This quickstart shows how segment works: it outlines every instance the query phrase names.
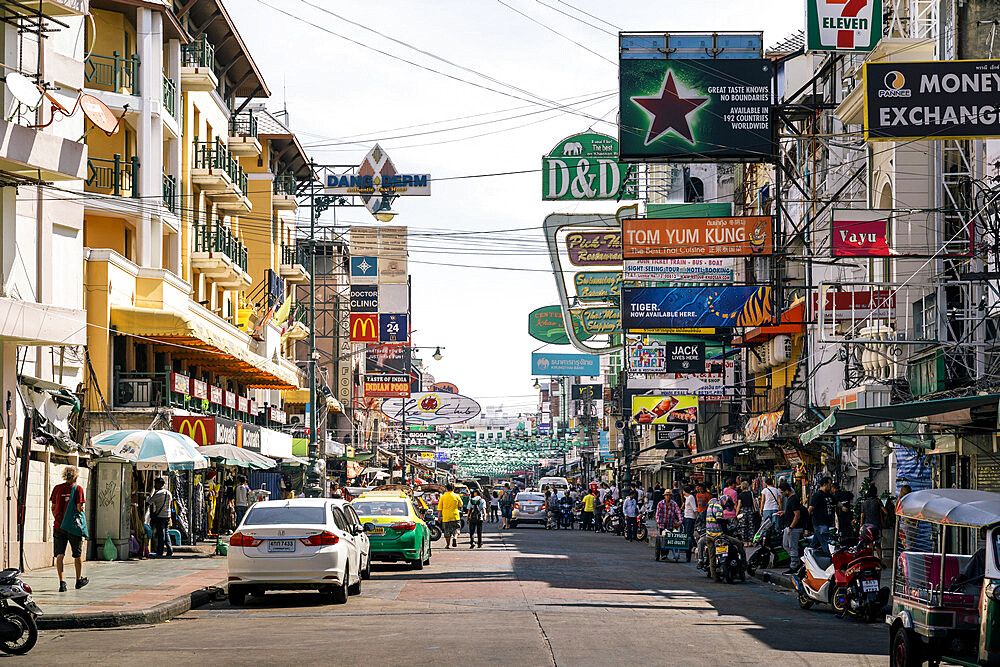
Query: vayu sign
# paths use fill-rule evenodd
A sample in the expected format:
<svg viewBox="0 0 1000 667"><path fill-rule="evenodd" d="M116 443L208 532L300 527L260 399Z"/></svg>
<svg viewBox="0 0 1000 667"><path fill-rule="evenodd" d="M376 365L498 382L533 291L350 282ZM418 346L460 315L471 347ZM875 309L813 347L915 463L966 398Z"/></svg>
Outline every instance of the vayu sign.
<svg viewBox="0 0 1000 667"><path fill-rule="evenodd" d="M872 51L882 36L883 20L882 0L806 0L807 49L811 51Z"/></svg>
<svg viewBox="0 0 1000 667"><path fill-rule="evenodd" d="M618 141L613 137L596 133L582 133L568 137L555 146L549 154L543 157L543 200L637 199L635 175L629 169L629 165L618 162Z"/></svg>

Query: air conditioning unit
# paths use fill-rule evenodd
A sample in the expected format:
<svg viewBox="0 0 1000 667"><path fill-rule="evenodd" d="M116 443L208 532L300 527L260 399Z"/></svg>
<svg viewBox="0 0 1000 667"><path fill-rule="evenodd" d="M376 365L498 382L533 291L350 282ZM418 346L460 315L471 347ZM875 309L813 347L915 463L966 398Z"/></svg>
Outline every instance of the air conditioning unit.
<svg viewBox="0 0 1000 667"><path fill-rule="evenodd" d="M303 415L290 415L288 418L289 425L301 425L303 422Z"/></svg>
<svg viewBox="0 0 1000 667"><path fill-rule="evenodd" d="M116 407L152 407L153 403L152 399L153 395L153 379L120 379L118 383L115 403Z"/></svg>

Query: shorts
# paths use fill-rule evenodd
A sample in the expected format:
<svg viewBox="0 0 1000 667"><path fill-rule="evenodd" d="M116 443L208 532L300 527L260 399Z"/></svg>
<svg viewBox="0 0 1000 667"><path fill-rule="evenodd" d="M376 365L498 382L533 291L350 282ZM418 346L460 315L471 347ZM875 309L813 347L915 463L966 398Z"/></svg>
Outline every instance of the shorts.
<svg viewBox="0 0 1000 667"><path fill-rule="evenodd" d="M460 532L461 528L461 521L448 521L443 523L443 532L445 537L450 537Z"/></svg>
<svg viewBox="0 0 1000 667"><path fill-rule="evenodd" d="M501 512L502 516L508 520L512 518L512 514L513 506L507 505L501 505Z"/></svg>
<svg viewBox="0 0 1000 667"><path fill-rule="evenodd" d="M53 537L54 551L54 556L64 556L66 549L68 543L71 547L71 553L73 558L82 558L82 536L71 534L60 529L54 529Z"/></svg>

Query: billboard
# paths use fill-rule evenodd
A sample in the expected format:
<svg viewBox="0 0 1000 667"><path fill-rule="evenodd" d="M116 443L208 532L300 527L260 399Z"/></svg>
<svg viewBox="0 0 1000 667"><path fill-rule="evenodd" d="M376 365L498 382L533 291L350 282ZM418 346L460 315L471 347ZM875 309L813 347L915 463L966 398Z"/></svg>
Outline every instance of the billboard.
<svg viewBox="0 0 1000 667"><path fill-rule="evenodd" d="M619 65L619 124L620 159L627 161L688 161L705 162L719 160L764 161L774 154L771 113L772 81L773 65L766 59L691 60L657 59L621 59Z"/></svg>
<svg viewBox="0 0 1000 667"><path fill-rule="evenodd" d="M349 317L350 337L350 342L379 342L379 315L375 313L351 313Z"/></svg>
<svg viewBox="0 0 1000 667"><path fill-rule="evenodd" d="M882 0L806 0L807 51L872 51L882 36L883 22L883 11Z"/></svg>
<svg viewBox="0 0 1000 667"><path fill-rule="evenodd" d="M569 344L569 339L564 328L564 321L561 306L555 305L536 309L528 315L528 334L537 340L550 344L559 345ZM572 317L574 324L575 334L579 340L588 340L592 336L583 329L582 315L578 313L573 313Z"/></svg>
<svg viewBox="0 0 1000 667"><path fill-rule="evenodd" d="M732 260L724 259L625 259L624 264L624 280L635 281L668 282L710 281L721 282L732 282L734 278L734 265Z"/></svg>
<svg viewBox="0 0 1000 667"><path fill-rule="evenodd" d="M588 334L596 335L621 333L621 328L620 307L614 307L588 308L581 310L582 321L584 329Z"/></svg>
<svg viewBox="0 0 1000 667"><path fill-rule="evenodd" d="M479 405L475 400L462 395L442 392L418 392L405 399L401 398L388 399L382 402L381 411L389 420L400 422L404 419L409 424L416 424L428 426L450 425L464 422L474 418L482 411Z"/></svg>
<svg viewBox="0 0 1000 667"><path fill-rule="evenodd" d="M768 255L772 252L773 238L772 219L768 216L746 217L637 219L623 220L623 256L628 259L643 258L728 257L743 256Z"/></svg>
<svg viewBox="0 0 1000 667"><path fill-rule="evenodd" d="M600 376L599 356L584 354L558 354L533 352L531 358L531 371L532 375L555 376Z"/></svg>
<svg viewBox="0 0 1000 667"><path fill-rule="evenodd" d="M350 285L350 311L357 313L374 313L379 311L379 285Z"/></svg>
<svg viewBox="0 0 1000 667"><path fill-rule="evenodd" d="M257 452L261 452L261 429L257 426L218 417L173 416L171 426L174 431L188 436L200 446L219 444L229 444Z"/></svg>
<svg viewBox="0 0 1000 667"><path fill-rule="evenodd" d="M376 284L378 281L378 257L373 255L366 255L364 256L352 256L350 259L350 279L352 284Z"/></svg>
<svg viewBox="0 0 1000 667"><path fill-rule="evenodd" d="M566 244L570 263L576 266L620 266L622 262L622 237L619 230L603 232L574 232L567 235Z"/></svg>
<svg viewBox="0 0 1000 667"><path fill-rule="evenodd" d="M626 366L629 371L645 373L666 373L666 345L656 340L652 340L647 343L640 341L627 345Z"/></svg>
<svg viewBox="0 0 1000 667"><path fill-rule="evenodd" d="M637 424L695 423L698 421L698 397L689 395L655 395L651 396L633 396L631 406L631 417Z"/></svg>
<svg viewBox="0 0 1000 667"><path fill-rule="evenodd" d="M410 376L410 356L407 346L402 343L389 343L377 345L368 345L365 351L365 373L385 373L400 374Z"/></svg>
<svg viewBox="0 0 1000 667"><path fill-rule="evenodd" d="M621 292L622 271L586 271L574 273L573 279L577 298L582 301L608 301L613 297L619 297Z"/></svg>
<svg viewBox="0 0 1000 667"><path fill-rule="evenodd" d="M555 146L543 159L543 173L542 192L544 200L592 200L597 199L632 200L637 198L636 177L635 170L617 160L619 152L618 141L614 137L591 132L586 132L568 137Z"/></svg>
<svg viewBox="0 0 1000 667"><path fill-rule="evenodd" d="M922 61L879 63L864 63L864 127L866 140L901 140L986 138L1000 136L1000 110L997 105L1000 88L1000 60L965 60L961 61Z"/></svg>
<svg viewBox="0 0 1000 667"><path fill-rule="evenodd" d="M626 331L644 333L662 333L669 329L707 327L754 327L771 323L771 287L759 286L713 286L709 287L663 287L625 288L622 309L623 324Z"/></svg>
<svg viewBox="0 0 1000 667"><path fill-rule="evenodd" d="M410 397L410 378L408 374L383 374L366 374L363 385L364 397L371 398Z"/></svg>
<svg viewBox="0 0 1000 667"><path fill-rule="evenodd" d="M603 396L603 389L601 384L582 384L571 386L571 400L600 400Z"/></svg>
<svg viewBox="0 0 1000 667"><path fill-rule="evenodd" d="M706 363L706 373L671 373L643 374L629 373L629 388L640 390L656 390L677 395L696 395L705 400L735 395L735 361L731 359L708 359Z"/></svg>
<svg viewBox="0 0 1000 667"><path fill-rule="evenodd" d="M698 342L688 341L684 342L668 341L665 346L665 371L669 373L701 373L705 371L706 344L702 341Z"/></svg>
<svg viewBox="0 0 1000 667"><path fill-rule="evenodd" d="M398 342L407 342L409 334L408 319L408 313L381 313L378 315L379 329L379 342L387 343Z"/></svg>

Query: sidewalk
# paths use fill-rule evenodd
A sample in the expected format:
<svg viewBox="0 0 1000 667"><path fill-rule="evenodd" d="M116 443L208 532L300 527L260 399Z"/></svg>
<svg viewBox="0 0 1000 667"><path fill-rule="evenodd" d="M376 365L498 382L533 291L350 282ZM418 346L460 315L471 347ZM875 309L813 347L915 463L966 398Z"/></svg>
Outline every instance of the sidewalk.
<svg viewBox="0 0 1000 667"><path fill-rule="evenodd" d="M66 578L69 591L58 593L58 576L54 567L34 570L25 574L22 579L33 589L32 595L44 614L37 619L40 629L56 629L122 626L162 622L208 602L226 587L226 558L209 556L210 549L202 547L193 552L181 553L172 558L106 562L102 561L84 561L83 575L91 581L86 587L76 591L72 561L67 559Z"/></svg>

